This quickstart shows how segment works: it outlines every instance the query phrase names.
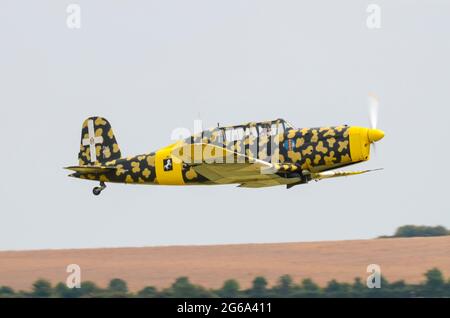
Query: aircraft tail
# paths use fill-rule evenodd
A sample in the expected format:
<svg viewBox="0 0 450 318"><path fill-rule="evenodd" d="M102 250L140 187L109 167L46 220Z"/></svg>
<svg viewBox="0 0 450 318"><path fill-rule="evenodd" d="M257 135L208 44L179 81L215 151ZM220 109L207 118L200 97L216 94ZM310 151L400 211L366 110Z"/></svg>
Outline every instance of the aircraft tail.
<svg viewBox="0 0 450 318"><path fill-rule="evenodd" d="M110 124L107 120L101 117L88 117L83 123L81 137L80 151L78 157L80 166L92 165L99 166L109 161L121 158L121 152Z"/></svg>

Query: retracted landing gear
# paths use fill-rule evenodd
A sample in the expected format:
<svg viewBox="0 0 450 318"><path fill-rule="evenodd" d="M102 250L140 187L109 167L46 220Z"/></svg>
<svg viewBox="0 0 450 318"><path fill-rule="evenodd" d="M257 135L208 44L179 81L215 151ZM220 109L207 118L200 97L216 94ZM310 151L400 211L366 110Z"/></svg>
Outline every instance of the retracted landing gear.
<svg viewBox="0 0 450 318"><path fill-rule="evenodd" d="M102 181L101 183L100 181L100 186L96 187L94 187L92 191L95 196L101 195L99 194L106 188L106 184Z"/></svg>

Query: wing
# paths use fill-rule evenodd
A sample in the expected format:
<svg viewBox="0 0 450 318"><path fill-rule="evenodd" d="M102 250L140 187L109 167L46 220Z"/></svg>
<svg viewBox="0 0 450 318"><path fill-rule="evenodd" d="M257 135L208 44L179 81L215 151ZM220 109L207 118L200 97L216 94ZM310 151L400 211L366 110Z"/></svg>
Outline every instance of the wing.
<svg viewBox="0 0 450 318"><path fill-rule="evenodd" d="M223 184L240 183L242 187L249 187L253 188L266 187L296 183L302 180L298 177L288 178L282 177L277 174L272 172L266 173L264 169L267 169L265 164L262 170L260 164L256 163L246 163L224 164L211 164L204 163L192 167L196 172L217 184Z"/></svg>
<svg viewBox="0 0 450 318"><path fill-rule="evenodd" d="M259 188L277 186L279 185L292 184L299 182L297 181L293 183L286 183L286 180L292 181L290 179L276 180L278 179L273 179L271 180L263 180L248 182L241 183L238 187L249 188Z"/></svg>
<svg viewBox="0 0 450 318"><path fill-rule="evenodd" d="M268 162L253 158L240 153L234 152L226 148L210 144L194 144L190 145L184 144L172 151L172 155L186 163L192 164L192 168L199 174L216 184L224 184L239 183L241 187L264 187L297 183L302 179L299 177L286 178L276 174L282 169L297 169L297 166L285 165L275 165ZM199 158L200 150L202 154L200 161Z"/></svg>
<svg viewBox="0 0 450 318"><path fill-rule="evenodd" d="M370 172L382 170L382 168L378 168L380 169L365 170L359 171L345 171L333 170L316 173L312 173L310 174L312 179L318 181L324 179L340 177L344 177L349 176L362 174Z"/></svg>

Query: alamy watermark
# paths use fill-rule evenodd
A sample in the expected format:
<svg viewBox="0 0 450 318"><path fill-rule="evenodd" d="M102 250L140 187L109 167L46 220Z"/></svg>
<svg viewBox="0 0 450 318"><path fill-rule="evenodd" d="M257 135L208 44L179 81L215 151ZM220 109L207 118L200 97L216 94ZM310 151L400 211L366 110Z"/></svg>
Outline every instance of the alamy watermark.
<svg viewBox="0 0 450 318"><path fill-rule="evenodd" d="M66 269L66 273L70 273L67 278L66 281L66 286L71 289L74 288L81 288L81 267L77 264L69 264Z"/></svg>
<svg viewBox="0 0 450 318"><path fill-rule="evenodd" d="M371 3L373 4L369 4L366 10L368 14L366 21L366 25L368 29L380 29L381 27L381 7L377 4Z"/></svg>
<svg viewBox="0 0 450 318"><path fill-rule="evenodd" d="M80 29L81 27L81 8L79 4L69 4L66 9L66 13L68 14L66 20L66 24L69 29Z"/></svg>
<svg viewBox="0 0 450 318"><path fill-rule="evenodd" d="M371 264L367 266L367 273L371 273L370 274L367 278L366 283L367 287L371 289L376 288L381 288L381 269L380 265L375 264Z"/></svg>

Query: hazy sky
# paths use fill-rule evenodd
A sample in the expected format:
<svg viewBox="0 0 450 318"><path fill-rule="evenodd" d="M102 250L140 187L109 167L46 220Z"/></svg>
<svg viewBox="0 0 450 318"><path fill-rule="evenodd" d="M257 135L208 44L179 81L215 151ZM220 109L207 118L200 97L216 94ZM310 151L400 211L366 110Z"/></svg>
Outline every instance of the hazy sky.
<svg viewBox="0 0 450 318"><path fill-rule="evenodd" d="M66 8L73 1L35 1L1 0L0 5L0 114L1 121L0 250L23 249L300 241L358 239L393 233L396 227L406 224L450 225L449 188L450 170L446 164L450 157L449 137L450 65L450 1L269 1L254 0L186 1L77 1L81 6L81 29L68 29ZM386 168L382 172L303 185L287 190L283 187L244 190L233 185L178 187L110 184L100 197L94 197L90 191L96 183L68 178L64 166L76 164L82 122L87 116L100 115L110 120L124 156L147 152L169 144L171 131L177 127L193 128L193 120L200 116L207 127L282 117L298 127L325 126L339 124L368 125L367 96L371 91L380 98L379 126L387 135L377 146L377 154L368 162L351 168ZM373 2L381 6L381 29L368 29L366 7Z"/></svg>

